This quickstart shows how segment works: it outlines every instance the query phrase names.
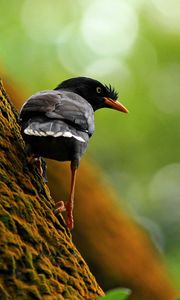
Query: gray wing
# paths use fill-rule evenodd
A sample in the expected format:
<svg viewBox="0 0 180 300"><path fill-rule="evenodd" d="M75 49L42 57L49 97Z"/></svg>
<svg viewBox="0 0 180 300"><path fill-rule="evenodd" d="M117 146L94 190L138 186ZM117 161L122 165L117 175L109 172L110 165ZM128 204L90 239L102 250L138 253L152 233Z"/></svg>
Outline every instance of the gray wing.
<svg viewBox="0 0 180 300"><path fill-rule="evenodd" d="M20 121L22 124L34 119L39 120L42 124L43 116L47 122L51 120L61 120L68 124L69 124L80 130L85 131L91 136L94 131L94 113L92 108L90 104L83 98L77 94L61 90L57 91L52 90L48 90L37 93L33 95L25 102L20 111Z"/></svg>

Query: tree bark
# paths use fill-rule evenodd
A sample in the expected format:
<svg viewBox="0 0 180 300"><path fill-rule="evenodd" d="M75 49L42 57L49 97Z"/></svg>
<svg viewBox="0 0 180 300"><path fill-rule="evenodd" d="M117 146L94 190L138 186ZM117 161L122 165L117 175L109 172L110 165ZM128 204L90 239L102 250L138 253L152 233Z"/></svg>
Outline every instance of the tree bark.
<svg viewBox="0 0 180 300"><path fill-rule="evenodd" d="M18 116L1 83L0 88L0 203L0 300L19 299L60 299L95 299L99 296L104 294L85 262L73 243L70 232L66 228L63 218L61 217L56 218L53 212L54 208L54 202L50 195L48 187L44 183L35 165L28 163L24 149L24 144L17 121Z"/></svg>

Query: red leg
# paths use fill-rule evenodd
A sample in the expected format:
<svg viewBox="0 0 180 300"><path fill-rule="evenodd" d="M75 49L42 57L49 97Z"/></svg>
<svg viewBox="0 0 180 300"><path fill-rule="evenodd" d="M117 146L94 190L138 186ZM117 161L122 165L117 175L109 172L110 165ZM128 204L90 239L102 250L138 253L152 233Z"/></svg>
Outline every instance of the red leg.
<svg viewBox="0 0 180 300"><path fill-rule="evenodd" d="M41 177L43 175L43 171L40 157L35 157L34 160L36 163L38 170L38 171Z"/></svg>
<svg viewBox="0 0 180 300"><path fill-rule="evenodd" d="M74 225L73 215L74 199L75 187L76 179L77 167L75 167L71 162L71 184L69 197L67 202L65 203L62 201L57 202L56 205L56 214L60 214L62 212L66 210L67 212L67 225L70 230L73 229Z"/></svg>
<svg viewBox="0 0 180 300"><path fill-rule="evenodd" d="M72 162L71 165L71 185L69 198L66 204L67 216L67 225L70 230L73 229L74 225L73 212L74 204L74 200L75 188L76 178L77 168L72 165Z"/></svg>

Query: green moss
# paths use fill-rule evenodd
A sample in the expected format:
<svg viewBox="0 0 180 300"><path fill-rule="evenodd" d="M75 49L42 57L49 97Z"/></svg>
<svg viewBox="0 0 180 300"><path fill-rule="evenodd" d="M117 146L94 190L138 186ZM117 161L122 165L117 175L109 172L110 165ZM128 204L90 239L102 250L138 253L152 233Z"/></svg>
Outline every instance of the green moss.
<svg viewBox="0 0 180 300"><path fill-rule="evenodd" d="M9 212L12 211L12 207L10 203L8 202L7 201L7 196L10 197L11 197L11 195L8 191L8 194L6 191L6 194L2 192L2 194L0 191L1 199L1 203L4 209L5 209Z"/></svg>
<svg viewBox="0 0 180 300"><path fill-rule="evenodd" d="M0 214L0 221L4 224L6 228L15 233L17 232L17 230L14 222L11 216L12 215L10 215L6 213L7 214Z"/></svg>
<svg viewBox="0 0 180 300"><path fill-rule="evenodd" d="M0 145L1 151L5 151L3 152L9 151L9 147L7 143L4 143L4 141L3 137L1 136L0 141ZM1 126L1 133L0 131L1 135L2 135L2 130L4 134L3 126L2 128Z"/></svg>
<svg viewBox="0 0 180 300"><path fill-rule="evenodd" d="M52 278L53 276L52 271L45 266L41 264L37 266L36 267L38 273L43 273L46 277L47 278Z"/></svg>
<svg viewBox="0 0 180 300"><path fill-rule="evenodd" d="M22 202L22 196L16 193L14 193L14 198L15 202L20 203Z"/></svg>
<svg viewBox="0 0 180 300"><path fill-rule="evenodd" d="M35 236L31 230L31 229L27 224L23 223L21 223L16 219L15 221L18 233L20 236L23 241L24 239L24 241L29 243L35 245L39 242L37 240L37 236Z"/></svg>
<svg viewBox="0 0 180 300"><path fill-rule="evenodd" d="M4 254L0 256L0 274L2 274L13 275L11 276L15 275L16 266L16 262L13 256L14 255L8 254L7 252L5 253Z"/></svg>
<svg viewBox="0 0 180 300"><path fill-rule="evenodd" d="M34 196L37 195L36 191L33 187L33 186L29 184L25 181L21 181L20 184L21 189L27 194Z"/></svg>
<svg viewBox="0 0 180 300"><path fill-rule="evenodd" d="M66 299L70 299L71 296L67 287L65 287L63 292L62 293L63 297Z"/></svg>
<svg viewBox="0 0 180 300"><path fill-rule="evenodd" d="M14 195L14 198L16 202L16 206L15 211L17 215L24 219L25 218L28 223L33 223L33 211L32 204L24 198L17 195Z"/></svg>
<svg viewBox="0 0 180 300"><path fill-rule="evenodd" d="M38 224L38 230L41 236L44 236L42 237L48 238L48 233L43 223L42 225L40 224Z"/></svg>
<svg viewBox="0 0 180 300"><path fill-rule="evenodd" d="M2 244L2 242L6 232L6 228L4 224L1 222L0 223L0 240ZM1 246L0 249L1 251Z"/></svg>
<svg viewBox="0 0 180 300"><path fill-rule="evenodd" d="M62 272L61 273L57 275L57 278L58 282L63 283L65 286L67 283L69 278L68 277L70 276L65 276L64 274L66 273Z"/></svg>
<svg viewBox="0 0 180 300"><path fill-rule="evenodd" d="M62 256L66 256L67 254L67 248L65 246L61 245L58 249L58 251L57 249L59 256L60 254L60 258Z"/></svg>
<svg viewBox="0 0 180 300"><path fill-rule="evenodd" d="M13 189L13 184L7 174L2 171L2 168L0 171L0 181L4 182L8 187L8 188Z"/></svg>
<svg viewBox="0 0 180 300"><path fill-rule="evenodd" d="M24 264L25 267L30 269L34 269L33 261L32 257L32 253L29 251L28 247L23 247L24 253L23 257L22 255L22 260Z"/></svg>
<svg viewBox="0 0 180 300"><path fill-rule="evenodd" d="M37 275L34 270L30 269L26 269L23 273L22 271L22 279L25 283L26 282L31 285L32 284L36 282L37 280Z"/></svg>
<svg viewBox="0 0 180 300"><path fill-rule="evenodd" d="M44 274L39 274L39 285L38 283L40 293L43 294L51 294L51 291L47 283L47 282L46 278Z"/></svg>
<svg viewBox="0 0 180 300"><path fill-rule="evenodd" d="M38 290L35 286L27 287L20 286L18 290L16 292L16 298L12 298L12 299L21 300L42 300L42 298Z"/></svg>
<svg viewBox="0 0 180 300"><path fill-rule="evenodd" d="M74 277L77 272L77 268L76 270L73 265L74 264L68 265L66 261L65 263L60 265L62 270L64 271L71 276L73 276Z"/></svg>
<svg viewBox="0 0 180 300"><path fill-rule="evenodd" d="M10 298L9 294L8 293L5 288L4 289L2 285L0 285L0 299L3 300L9 300Z"/></svg>
<svg viewBox="0 0 180 300"><path fill-rule="evenodd" d="M26 300L33 300L31 299L36 300L41 300L42 298L39 292L36 287L31 287L33 288L28 288L27 291L27 298L23 299Z"/></svg>
<svg viewBox="0 0 180 300"><path fill-rule="evenodd" d="M6 243L9 249L10 247L12 250L17 249L19 249L19 253L20 251L20 246L18 242L17 241L16 239L15 241L13 234L12 236L8 236L6 239Z"/></svg>

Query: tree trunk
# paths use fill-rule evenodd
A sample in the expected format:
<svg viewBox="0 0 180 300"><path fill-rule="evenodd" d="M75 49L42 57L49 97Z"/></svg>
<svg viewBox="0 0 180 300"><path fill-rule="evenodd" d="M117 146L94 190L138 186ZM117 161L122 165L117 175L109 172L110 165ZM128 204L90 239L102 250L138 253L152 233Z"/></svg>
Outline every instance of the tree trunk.
<svg viewBox="0 0 180 300"><path fill-rule="evenodd" d="M104 294L91 273L87 265L73 243L71 238L71 234L66 228L63 218L61 217L56 218L53 212L54 206L54 202L50 195L48 188L44 183L35 165L28 163L24 150L24 144L17 121L18 116L13 106L7 96L1 84L0 87L0 189L0 300L11 299L74 299L95 299L99 296Z"/></svg>

